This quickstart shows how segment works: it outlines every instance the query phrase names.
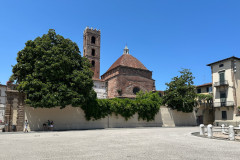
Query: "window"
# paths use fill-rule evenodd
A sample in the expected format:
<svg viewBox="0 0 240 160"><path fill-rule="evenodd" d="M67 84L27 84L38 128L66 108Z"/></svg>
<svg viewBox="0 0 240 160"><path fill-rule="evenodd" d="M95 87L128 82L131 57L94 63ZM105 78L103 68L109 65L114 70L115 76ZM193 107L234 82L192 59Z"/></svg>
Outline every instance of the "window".
<svg viewBox="0 0 240 160"><path fill-rule="evenodd" d="M222 111L222 120L226 120L227 118L227 112L226 111Z"/></svg>
<svg viewBox="0 0 240 160"><path fill-rule="evenodd" d="M212 87L209 87L209 92L212 92Z"/></svg>
<svg viewBox="0 0 240 160"><path fill-rule="evenodd" d="M220 92L220 100L222 98L226 98L226 92Z"/></svg>
<svg viewBox="0 0 240 160"><path fill-rule="evenodd" d="M95 56L95 49L92 49L92 56Z"/></svg>
<svg viewBox="0 0 240 160"><path fill-rule="evenodd" d="M225 80L225 72L219 72L219 78L220 84L224 84Z"/></svg>
<svg viewBox="0 0 240 160"><path fill-rule="evenodd" d="M137 87L135 87L133 88L133 92L136 96L137 92L138 92L141 90Z"/></svg>
<svg viewBox="0 0 240 160"><path fill-rule="evenodd" d="M93 59L92 63L92 67L95 67L95 61Z"/></svg>
<svg viewBox="0 0 240 160"><path fill-rule="evenodd" d="M220 64L219 67L223 67L224 65L225 64Z"/></svg>
<svg viewBox="0 0 240 160"><path fill-rule="evenodd" d="M197 89L197 93L201 93L201 89L199 89L201 88Z"/></svg>
<svg viewBox="0 0 240 160"><path fill-rule="evenodd" d="M159 91L158 94L161 98L162 96L162 95Z"/></svg>
<svg viewBox="0 0 240 160"><path fill-rule="evenodd" d="M206 91L208 92L212 92L212 87L206 87Z"/></svg>
<svg viewBox="0 0 240 160"><path fill-rule="evenodd" d="M220 92L220 100L221 106L226 106L226 92Z"/></svg>
<svg viewBox="0 0 240 160"><path fill-rule="evenodd" d="M91 43L94 44L95 44L95 37L93 35L91 38Z"/></svg>

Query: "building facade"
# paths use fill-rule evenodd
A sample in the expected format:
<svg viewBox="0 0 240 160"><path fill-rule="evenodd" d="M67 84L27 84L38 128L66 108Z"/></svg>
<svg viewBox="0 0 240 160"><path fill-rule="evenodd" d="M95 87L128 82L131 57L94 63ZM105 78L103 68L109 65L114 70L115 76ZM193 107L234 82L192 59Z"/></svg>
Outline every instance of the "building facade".
<svg viewBox="0 0 240 160"><path fill-rule="evenodd" d="M109 98L116 98L114 97L123 98L135 98L137 92L142 91L147 92L151 91L155 91L155 82L152 78L152 72L147 69L140 61L131 55L129 54L129 50L126 45L124 50L123 55L115 61L112 65L101 77L101 79L107 82L108 86L108 91L107 89L108 97Z"/></svg>
<svg viewBox="0 0 240 160"><path fill-rule="evenodd" d="M215 124L218 125L224 124L237 126L240 122L239 112L240 100L240 58L234 57L234 56L206 65L211 67L212 74L213 90L213 102L215 110Z"/></svg>
<svg viewBox="0 0 240 160"><path fill-rule="evenodd" d="M4 122L5 109L6 105L6 94L7 86L5 85L0 84L0 123Z"/></svg>
<svg viewBox="0 0 240 160"><path fill-rule="evenodd" d="M214 115L213 100L211 99L206 99L205 96L203 96L204 98L201 99L200 96L198 96L198 100L196 116L197 116L197 124L203 124L207 125L209 124L213 124L214 120ZM207 83L200 85L196 86L196 90L197 94L203 95L210 95L207 97L212 97L212 83Z"/></svg>

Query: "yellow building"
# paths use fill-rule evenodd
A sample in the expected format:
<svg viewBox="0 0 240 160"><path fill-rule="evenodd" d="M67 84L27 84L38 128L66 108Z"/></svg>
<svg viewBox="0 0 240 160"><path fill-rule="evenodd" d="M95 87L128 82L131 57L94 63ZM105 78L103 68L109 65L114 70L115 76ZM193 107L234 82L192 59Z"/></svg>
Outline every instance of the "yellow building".
<svg viewBox="0 0 240 160"><path fill-rule="evenodd" d="M196 110L197 110L196 114L197 118L197 124L203 124L207 125L208 124L212 124L214 121L214 112L212 100L212 83L207 83L205 84L204 84L196 86L196 91L198 94L198 104Z"/></svg>
<svg viewBox="0 0 240 160"><path fill-rule="evenodd" d="M234 56L206 65L211 67L212 74L213 92L213 99L215 111L215 122L214 120L215 125L220 125L222 124L238 126L240 121L239 113L239 109L238 106L240 106L240 68L239 70L240 62L240 58L234 57Z"/></svg>

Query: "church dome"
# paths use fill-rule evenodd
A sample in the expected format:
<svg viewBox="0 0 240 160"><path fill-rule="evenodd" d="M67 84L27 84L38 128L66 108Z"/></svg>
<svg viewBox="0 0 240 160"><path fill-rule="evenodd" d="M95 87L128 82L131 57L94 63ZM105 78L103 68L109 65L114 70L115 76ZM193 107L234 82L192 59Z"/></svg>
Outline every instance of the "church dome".
<svg viewBox="0 0 240 160"><path fill-rule="evenodd" d="M148 70L140 61L131 55L130 56L129 51L127 47L125 47L123 55L117 59L107 71L107 72L119 66L123 66L133 68L139 69Z"/></svg>

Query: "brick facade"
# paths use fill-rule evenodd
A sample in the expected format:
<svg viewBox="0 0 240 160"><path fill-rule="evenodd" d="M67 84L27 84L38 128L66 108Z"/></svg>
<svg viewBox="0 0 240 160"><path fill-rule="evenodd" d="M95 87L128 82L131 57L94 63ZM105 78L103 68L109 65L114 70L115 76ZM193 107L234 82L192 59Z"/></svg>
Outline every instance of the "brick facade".
<svg viewBox="0 0 240 160"><path fill-rule="evenodd" d="M133 89L136 87L145 92L146 91L151 91L155 90L155 82L152 78L152 73L151 71L133 68L121 66L119 66L113 70L106 73L101 78L108 82L108 98L112 98L116 97L125 98L125 97L130 98L135 98L136 94L133 93Z"/></svg>
<svg viewBox="0 0 240 160"><path fill-rule="evenodd" d="M94 73L93 79L94 78L99 79L100 75L100 30L92 29L91 29L87 27L84 31L83 40L83 56L87 57L92 65L92 69Z"/></svg>
<svg viewBox="0 0 240 160"><path fill-rule="evenodd" d="M101 76L101 80L99 80L100 66L100 31L95 29L90 29L87 27L84 31L83 50L84 48L83 55L89 59L90 63L94 62L92 69L94 72L93 80L95 85L99 81L103 81L107 83L106 87L107 97L110 98L118 97L125 98L136 98L136 92L140 90L144 91L155 91L155 82L152 78L152 72L147 69L138 59L129 54L129 49L125 46L123 55L118 58L107 71ZM93 36L96 42L92 43L92 38ZM91 53L94 48L94 54ZM99 94L101 93L96 93Z"/></svg>
<svg viewBox="0 0 240 160"><path fill-rule="evenodd" d="M8 84L6 93L7 97L6 107L5 114L5 130L6 132L15 131L23 131L24 119L24 102L25 96L23 93L19 93L16 89L16 85L10 84ZM15 111L17 112L14 112Z"/></svg>

